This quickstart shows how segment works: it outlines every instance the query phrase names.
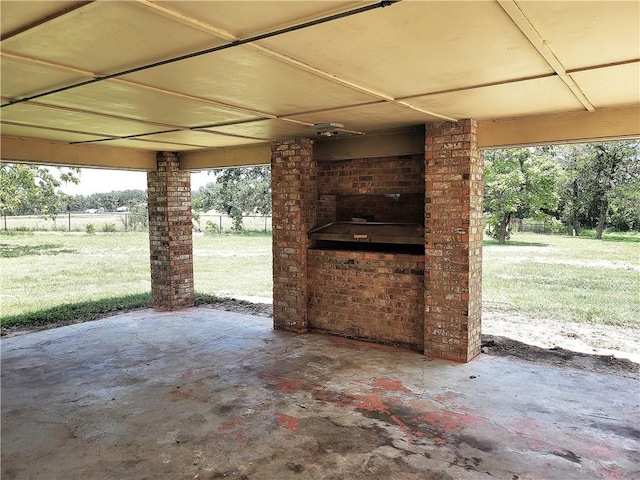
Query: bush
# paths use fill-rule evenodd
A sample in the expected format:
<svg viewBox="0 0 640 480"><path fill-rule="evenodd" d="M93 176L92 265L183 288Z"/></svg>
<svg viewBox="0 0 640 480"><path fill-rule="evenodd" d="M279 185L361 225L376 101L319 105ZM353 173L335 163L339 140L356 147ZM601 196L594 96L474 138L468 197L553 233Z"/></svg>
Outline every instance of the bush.
<svg viewBox="0 0 640 480"><path fill-rule="evenodd" d="M87 224L85 227L86 233L89 234L95 234L96 230L95 231L95 226L92 224Z"/></svg>
<svg viewBox="0 0 640 480"><path fill-rule="evenodd" d="M204 231L205 234L209 235L220 234L221 232L219 227L218 224L214 223L211 221L207 221Z"/></svg>
<svg viewBox="0 0 640 480"><path fill-rule="evenodd" d="M596 234L595 230L591 229L583 229L585 228L581 229L578 236L580 237L587 238L595 238Z"/></svg>
<svg viewBox="0 0 640 480"><path fill-rule="evenodd" d="M546 222L552 234L559 234L562 228L563 228L563 224L562 221L554 217L552 217Z"/></svg>
<svg viewBox="0 0 640 480"><path fill-rule="evenodd" d="M112 233L117 231L115 223L105 223L103 227L103 232L110 232Z"/></svg>

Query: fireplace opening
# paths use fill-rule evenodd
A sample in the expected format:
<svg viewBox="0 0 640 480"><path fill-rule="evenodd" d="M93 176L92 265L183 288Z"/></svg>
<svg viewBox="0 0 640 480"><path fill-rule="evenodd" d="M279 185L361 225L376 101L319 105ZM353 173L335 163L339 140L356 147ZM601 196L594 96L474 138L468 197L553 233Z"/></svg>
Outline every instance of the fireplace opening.
<svg viewBox="0 0 640 480"><path fill-rule="evenodd" d="M421 224L368 222L361 218L355 218L348 222L333 222L313 230L308 234L311 241L311 248L320 249L390 253L424 254L424 228Z"/></svg>

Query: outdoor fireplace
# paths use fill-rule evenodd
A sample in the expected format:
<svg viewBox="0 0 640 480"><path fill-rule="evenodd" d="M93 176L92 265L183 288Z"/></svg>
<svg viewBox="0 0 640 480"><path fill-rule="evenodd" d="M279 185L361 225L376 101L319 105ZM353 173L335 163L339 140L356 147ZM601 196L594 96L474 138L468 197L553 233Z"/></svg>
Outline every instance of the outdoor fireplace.
<svg viewBox="0 0 640 480"><path fill-rule="evenodd" d="M424 342L424 161L421 155L394 157L318 162L318 181L317 226L308 233L307 271L308 289L308 323L311 330L422 350Z"/></svg>
<svg viewBox="0 0 640 480"><path fill-rule="evenodd" d="M377 342L403 345L434 357L467 362L480 352L482 227L482 160L477 145L478 123L467 118L456 122L441 121L428 123L425 127L373 135L313 140L300 138L271 142L273 217L274 328L299 333L318 331ZM408 224L415 234L403 232ZM375 229L388 230L381 235Z"/></svg>

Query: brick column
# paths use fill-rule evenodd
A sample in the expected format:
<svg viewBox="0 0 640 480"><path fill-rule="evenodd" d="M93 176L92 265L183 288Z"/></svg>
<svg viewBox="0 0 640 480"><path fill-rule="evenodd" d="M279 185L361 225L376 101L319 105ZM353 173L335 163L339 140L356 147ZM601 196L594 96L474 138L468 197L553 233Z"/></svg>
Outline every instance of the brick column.
<svg viewBox="0 0 640 480"><path fill-rule="evenodd" d="M473 120L462 120L458 122L443 122L427 124L425 153L426 163L425 244L425 354L429 356L465 362L475 357L480 351L481 316L482 214L483 179L483 162L477 146L477 122Z"/></svg>
<svg viewBox="0 0 640 480"><path fill-rule="evenodd" d="M297 139L272 142L271 171L272 178L273 280L273 320L275 329L294 331L302 333L306 331L308 326L307 311L307 263L308 231L315 226L317 194L316 179L316 163L313 158L312 139Z"/></svg>
<svg viewBox="0 0 640 480"><path fill-rule="evenodd" d="M159 152L157 156L157 170L147 173L151 276L152 306L160 309L171 310L194 305L192 227L190 172L179 170L179 157L177 153Z"/></svg>

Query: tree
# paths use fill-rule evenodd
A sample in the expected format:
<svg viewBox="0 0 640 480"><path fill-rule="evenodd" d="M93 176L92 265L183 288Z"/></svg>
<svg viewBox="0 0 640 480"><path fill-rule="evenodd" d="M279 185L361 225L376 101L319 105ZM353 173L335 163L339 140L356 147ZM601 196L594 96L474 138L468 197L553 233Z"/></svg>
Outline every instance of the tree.
<svg viewBox="0 0 640 480"><path fill-rule="evenodd" d="M113 211L120 207L128 207L129 211L136 207L139 210L142 205L147 203L147 196L144 190L135 189L133 190L122 190L103 193L96 193L86 196L79 195L74 197L71 202L71 206L72 210L81 211L92 209L107 211Z"/></svg>
<svg viewBox="0 0 640 480"><path fill-rule="evenodd" d="M564 223L571 226L575 235L579 235L581 229L582 223L588 208L584 194L584 183L578 173L578 166L580 163L580 158L583 154L584 146L572 145L570 146L555 146L548 152L552 159L559 163L565 173L564 181L561 187L561 195L558 210L558 216L562 219Z"/></svg>
<svg viewBox="0 0 640 480"><path fill-rule="evenodd" d="M488 150L484 152L485 164L484 203L484 211L489 214L489 223L493 237L498 238L499 244L505 244L508 237L508 227L512 216L517 215L521 217L534 217L553 210L557 207L559 199L558 185L557 181L561 176L561 170L558 165L551 162L534 149L525 148L511 149Z"/></svg>
<svg viewBox="0 0 640 480"><path fill-rule="evenodd" d="M640 193L640 141L621 141L556 147L556 154L567 171L567 181L563 197L563 210L565 215L571 222L577 235L582 223L596 228L596 238L601 239L605 227L612 223L622 229L637 228L640 223Z"/></svg>
<svg viewBox="0 0 640 480"><path fill-rule="evenodd" d="M200 211L207 211L212 209L228 214L233 220L233 229L240 232L243 228L243 215L255 213L265 215L271 214L271 183L270 166L257 167L231 168L222 170L217 174L215 182L210 183L199 189L194 196L193 203L194 209Z"/></svg>
<svg viewBox="0 0 640 480"><path fill-rule="evenodd" d="M63 183L71 182L75 184L79 183L79 169L75 168L65 169L58 167L45 167L33 165L0 163L0 209L6 214L17 214L42 213L46 216L53 218L62 210L66 210L71 197L65 194L60 188Z"/></svg>
<svg viewBox="0 0 640 480"><path fill-rule="evenodd" d="M609 208L609 217L610 223L616 230L625 231L633 230L640 231L640 179L617 186L611 193L611 198Z"/></svg>

